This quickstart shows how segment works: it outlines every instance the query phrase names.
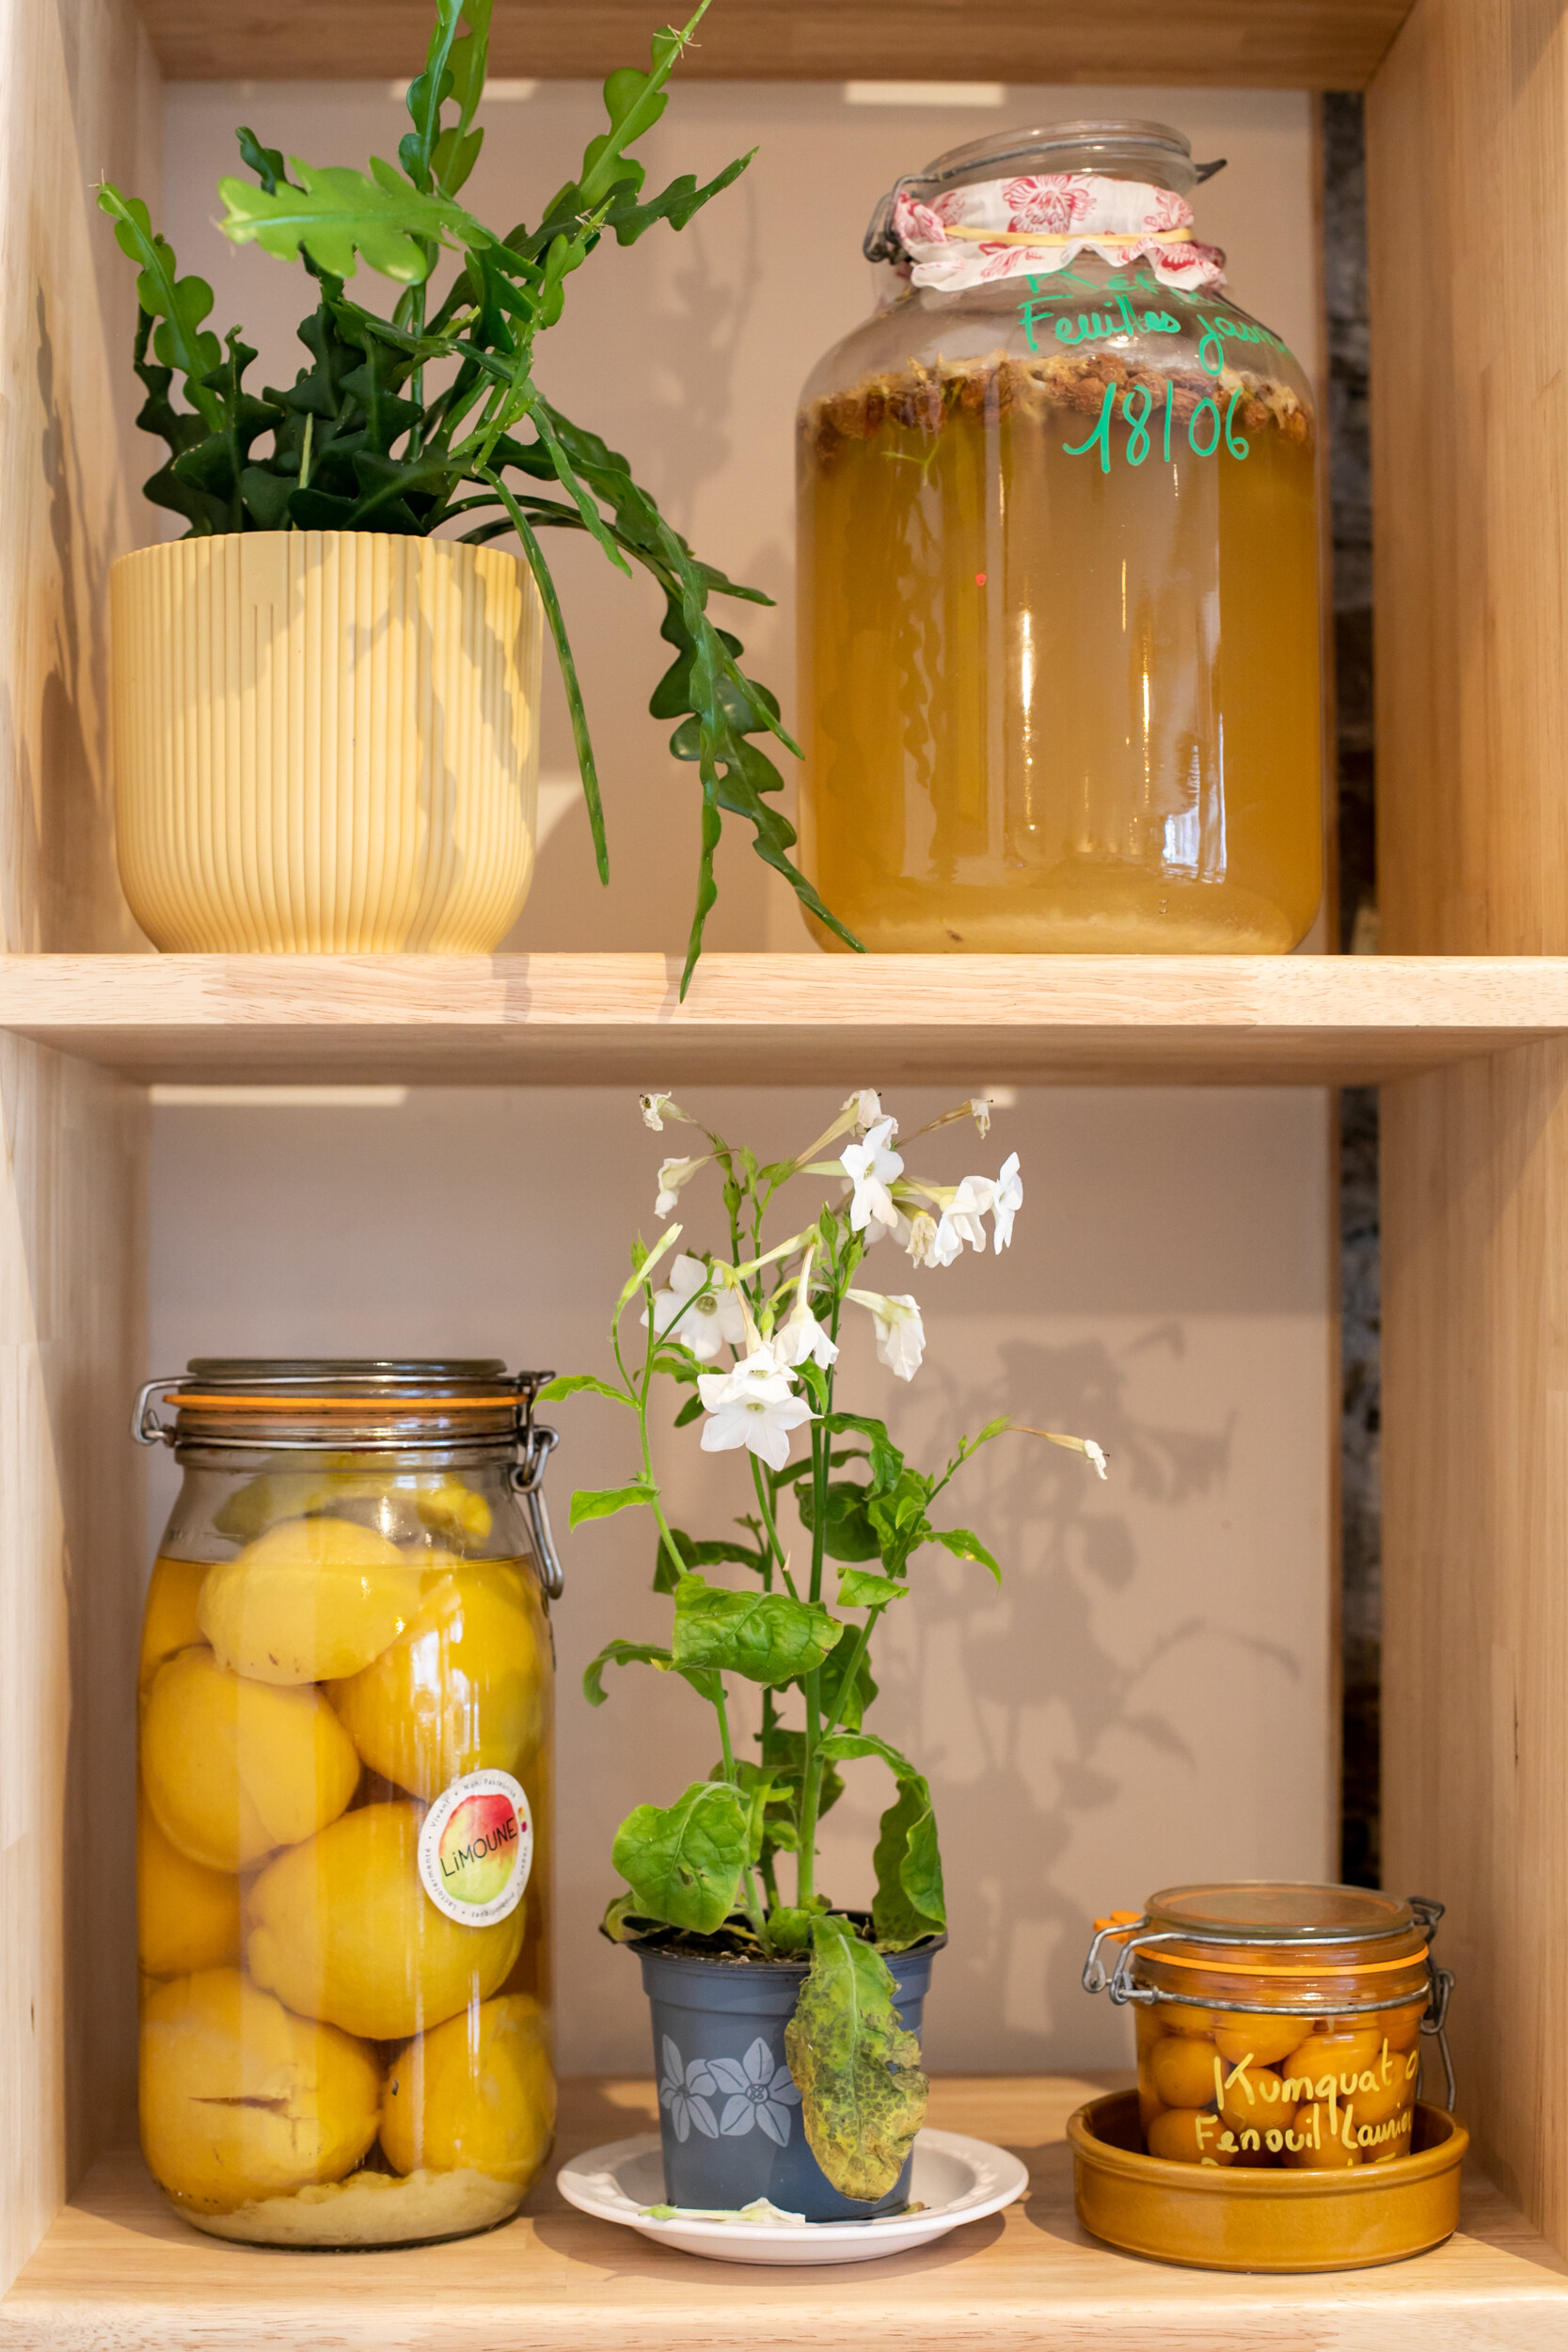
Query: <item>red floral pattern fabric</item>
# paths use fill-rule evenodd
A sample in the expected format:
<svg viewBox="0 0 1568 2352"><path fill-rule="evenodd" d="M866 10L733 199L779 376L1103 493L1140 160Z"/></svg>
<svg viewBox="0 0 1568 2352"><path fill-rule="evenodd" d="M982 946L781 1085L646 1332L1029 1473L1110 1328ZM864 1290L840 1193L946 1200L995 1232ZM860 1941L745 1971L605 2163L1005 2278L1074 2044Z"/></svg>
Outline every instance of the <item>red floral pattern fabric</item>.
<svg viewBox="0 0 1568 2352"><path fill-rule="evenodd" d="M1115 262L1147 259L1162 283L1190 293L1224 284L1225 257L1217 248L1171 233L1190 230L1194 213L1185 199L1166 189L1080 172L1019 176L946 191L927 202L901 193L893 214L893 228L908 257L913 284L948 292L1018 275L1046 275L1066 268L1085 249ZM1012 242L1033 233L1049 242Z"/></svg>

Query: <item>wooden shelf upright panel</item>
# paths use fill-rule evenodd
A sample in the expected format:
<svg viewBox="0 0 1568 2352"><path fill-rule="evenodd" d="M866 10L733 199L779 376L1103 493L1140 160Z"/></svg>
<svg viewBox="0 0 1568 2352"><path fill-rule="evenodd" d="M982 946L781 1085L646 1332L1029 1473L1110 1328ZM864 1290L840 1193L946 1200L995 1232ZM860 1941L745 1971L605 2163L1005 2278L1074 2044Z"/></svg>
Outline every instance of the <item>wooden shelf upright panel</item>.
<svg viewBox="0 0 1568 2352"><path fill-rule="evenodd" d="M1568 1970L1568 1050L1542 1042L1462 1069L1402 1079L1384 1089L1385 1867L1386 1883L1447 1899L1443 1944L1461 1979L1451 2023L1466 2115L1481 2157L1559 2249L1568 2247L1568 2128L1560 2050ZM1564 579L1568 497L1568 0L1418 0L1369 93L1379 701L1379 866L1385 945L1396 954L1554 956L1568 946L1568 728L1564 724Z"/></svg>

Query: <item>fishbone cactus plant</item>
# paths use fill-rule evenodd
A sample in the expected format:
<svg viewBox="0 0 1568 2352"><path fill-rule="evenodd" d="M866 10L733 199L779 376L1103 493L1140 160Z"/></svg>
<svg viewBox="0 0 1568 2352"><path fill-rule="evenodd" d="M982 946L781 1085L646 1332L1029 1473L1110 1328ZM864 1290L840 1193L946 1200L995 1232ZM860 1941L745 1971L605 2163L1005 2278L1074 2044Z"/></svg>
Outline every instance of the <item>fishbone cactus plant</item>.
<svg viewBox="0 0 1568 2352"><path fill-rule="evenodd" d="M315 306L297 330L311 360L288 389L247 390L244 377L258 355L237 328L212 332L213 290L199 276L183 275L143 201L104 182L98 196L138 275L139 317L133 364L148 394L137 421L167 443L169 457L144 486L148 499L185 517L189 535L297 529L428 534L455 522L472 543L515 532L538 585L562 672L601 881L609 881L608 845L593 747L566 627L540 534L551 530L586 531L620 572L639 563L660 585L672 660L649 702L654 718L675 723L671 750L698 768L702 798L698 883L681 993L689 981L717 894L712 866L725 813L751 822L755 850L847 946L859 946L791 860L796 832L769 800L784 781L763 745L771 737L798 756L772 693L740 668L741 642L709 615L712 596L772 602L698 558L635 480L626 458L552 405L534 378L536 343L562 317L568 280L609 234L629 246L660 222L678 230L747 168L749 153L700 186L689 173L645 198L645 167L630 151L666 110L665 84L710 1L683 28L655 35L649 70L618 70L603 85L609 125L588 143L578 176L550 198L536 223L495 232L457 201L485 136L476 119L485 84L492 0L438 0L425 67L406 91L410 123L394 163L317 166L262 144L248 127L236 134L248 177L221 180L225 235L302 266L317 285ZM358 261L403 290L388 318L349 295Z"/></svg>
<svg viewBox="0 0 1568 2352"><path fill-rule="evenodd" d="M1016 1152L997 1174L944 1184L910 1171L894 1119L866 1089L800 1155L767 1165L695 1120L663 1092L641 1098L646 1123L698 1126L707 1150L663 1160L656 1213L668 1217L689 1184L720 1183L728 1249L678 1249L684 1225L668 1223L651 1249L637 1242L610 1329L616 1379L583 1373L554 1381L546 1398L591 1391L633 1413L639 1466L620 1486L573 1494L570 1525L645 1507L657 1526L654 1587L673 1601L669 1644L613 1640L588 1667L583 1689L591 1705L604 1704L606 1667L642 1663L681 1677L714 1712L721 1758L670 1804L640 1804L616 1831L611 1859L628 1890L611 1902L603 1924L610 1938L760 1960L810 1959L785 2043L813 2154L834 2186L857 2201L882 2198L896 2181L925 2112L927 2088L914 2038L899 2026L887 1960L943 1933L947 1908L929 1785L913 1762L864 1724L876 1694L869 1646L881 1616L911 1592L915 1556L933 1544L1002 1578L1000 1565L975 1533L934 1522L939 1498L979 1448L1014 1430L1079 1451L1103 1477L1106 1458L1095 1442L995 1418L931 1474L911 1465L879 1419L845 1409L836 1392L841 1327L857 1311L872 1319L880 1363L908 1381L921 1365L926 1339L917 1299L867 1287L863 1264L874 1244L900 1242L915 1266L946 1267L970 1248L1006 1248L1023 1192ZM687 1391L674 1426L701 1422L705 1452L745 1451L756 1506L716 1540L699 1540L669 1523L649 1423L657 1378ZM837 1906L816 1886L817 1825L845 1788L840 1767L877 1761L895 1782L873 1857L877 1882L869 1920ZM815 1176L832 1191L784 1239L768 1245L764 1227L786 1188ZM756 1758L738 1756L728 1705L736 1680L758 1687ZM909 1140L971 1119L985 1136L990 1105L974 1097ZM675 2069L671 2095L686 2104L713 2087ZM640 1304L642 1343L633 1344L623 1326ZM740 1588L709 1580L714 1568L740 1570ZM788 1539L784 1506L798 1514L802 1535ZM794 1857L794 1887L780 1883L784 1858Z"/></svg>

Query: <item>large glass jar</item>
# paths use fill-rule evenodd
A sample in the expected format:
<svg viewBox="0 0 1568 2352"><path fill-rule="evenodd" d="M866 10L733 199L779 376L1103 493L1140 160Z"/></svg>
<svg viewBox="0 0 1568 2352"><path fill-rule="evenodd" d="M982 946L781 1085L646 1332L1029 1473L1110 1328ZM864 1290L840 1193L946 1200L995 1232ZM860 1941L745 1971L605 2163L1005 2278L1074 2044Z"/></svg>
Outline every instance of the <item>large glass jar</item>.
<svg viewBox="0 0 1568 2352"><path fill-rule="evenodd" d="M136 1435L171 1443L184 1473L147 1593L138 1681L138 1923L141 2143L152 2174L182 2217L222 2237L279 2246L351 2247L424 2242L494 2225L515 2212L547 2155L555 2120L548 1964L553 1650L546 1597L559 1582L537 1482L554 1437L531 1422L535 1375L508 1378L499 1361L394 1363L195 1359L183 1381L153 1383L137 1403ZM172 1427L157 1418L158 1391L177 1408Z"/></svg>
<svg viewBox="0 0 1568 2352"><path fill-rule="evenodd" d="M1447 2073L1442 2029L1451 1979L1431 1962L1430 1941L1443 1906L1346 1886L1275 1883L1181 1885L1152 1895L1142 1915L1118 1915L1100 1924L1085 1972L1085 1987L1135 2006L1139 2124L1148 2155L1186 2165L1322 2170L1384 2163L1413 2153L1422 2031L1437 2035ZM1101 1951L1119 1947L1114 1969L1103 1967Z"/></svg>
<svg viewBox="0 0 1568 2352"><path fill-rule="evenodd" d="M885 199L866 242L868 256L891 262L879 309L823 358L802 392L799 437L800 719L805 734L801 828L805 866L826 903L870 948L888 951L1283 952L1311 927L1322 892L1321 668L1313 405L1307 375L1280 340L1225 294L1222 255L1194 240L1187 194L1198 176L1185 137L1157 123L1069 123L1002 135L943 155Z"/></svg>

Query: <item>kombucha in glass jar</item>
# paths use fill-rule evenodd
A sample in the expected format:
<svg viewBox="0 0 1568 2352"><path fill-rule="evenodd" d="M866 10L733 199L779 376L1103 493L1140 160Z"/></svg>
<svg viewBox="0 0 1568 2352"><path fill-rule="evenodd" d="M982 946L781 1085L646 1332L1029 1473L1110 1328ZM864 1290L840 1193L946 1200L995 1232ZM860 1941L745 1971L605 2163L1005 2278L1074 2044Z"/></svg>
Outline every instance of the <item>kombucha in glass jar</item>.
<svg viewBox="0 0 1568 2352"><path fill-rule="evenodd" d="M1448 2052L1441 2033L1452 1979L1431 1962L1430 1942L1443 1906L1353 1887L1294 1883L1175 1886L1151 1897L1144 1915L1101 1922L1084 1975L1086 1987L1135 2007L1139 2128L1148 2155L1184 2165L1337 2171L1392 2161L1414 2153L1423 2032L1436 2037L1447 2074Z"/></svg>
<svg viewBox="0 0 1568 2352"><path fill-rule="evenodd" d="M1281 340L1227 297L1221 254L1196 240L1187 196L1198 175L1184 136L1160 124L1081 122L1011 133L943 155L883 201L865 244L869 258L890 263L880 308L823 358L804 388L799 421L800 618L803 860L823 900L869 948L885 951L1284 953L1309 931L1322 890L1321 666L1313 405L1307 376Z"/></svg>
<svg viewBox="0 0 1568 2352"><path fill-rule="evenodd" d="M147 1593L138 1680L139 2105L143 2150L154 2178L181 2216L213 2234L257 2244L336 2249L425 2242L492 2226L514 2214L548 2154L556 2113L548 1986L553 1653L546 1600L558 1579L537 1481L554 1437L532 1423L533 1375L508 1378L500 1363L195 1360L183 1381L155 1383L137 1402L136 1435L171 1443L184 1474ZM176 1409L170 1426L150 1401L161 1391Z"/></svg>

